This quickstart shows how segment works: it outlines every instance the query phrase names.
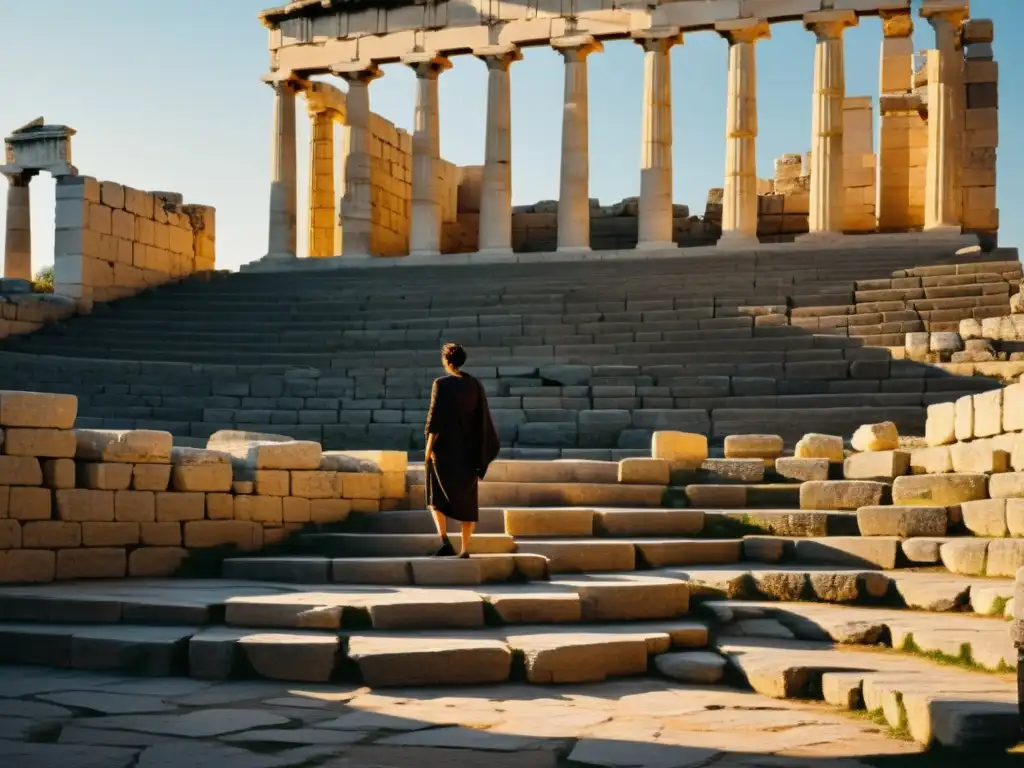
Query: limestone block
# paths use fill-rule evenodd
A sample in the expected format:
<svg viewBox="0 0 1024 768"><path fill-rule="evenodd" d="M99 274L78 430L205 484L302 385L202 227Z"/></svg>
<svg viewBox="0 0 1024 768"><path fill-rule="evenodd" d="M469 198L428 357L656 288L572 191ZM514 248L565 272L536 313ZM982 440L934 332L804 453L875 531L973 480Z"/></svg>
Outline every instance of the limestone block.
<svg viewBox="0 0 1024 768"><path fill-rule="evenodd" d="M28 549L53 549L76 548L82 545L82 523L72 522L46 520L25 522L22 526L22 547Z"/></svg>
<svg viewBox="0 0 1024 768"><path fill-rule="evenodd" d="M926 332L907 332L905 336L904 348L906 357L912 360L923 360L927 359L930 351L930 334Z"/></svg>
<svg viewBox="0 0 1024 768"><path fill-rule="evenodd" d="M353 499L378 500L382 498L381 475L366 473L348 473L340 472L336 474L335 489L335 495L345 498Z"/></svg>
<svg viewBox="0 0 1024 768"><path fill-rule="evenodd" d="M844 477L851 480L874 479L892 479L908 473L910 465L910 454L906 452L891 450L855 454L846 458L844 462Z"/></svg>
<svg viewBox="0 0 1024 768"><path fill-rule="evenodd" d="M0 550L20 549L22 546L22 526L18 521L7 519L0 521Z"/></svg>
<svg viewBox="0 0 1024 768"><path fill-rule="evenodd" d="M171 522L149 522L139 524L139 533L140 543L147 546L180 546L182 542L182 524Z"/></svg>
<svg viewBox="0 0 1024 768"><path fill-rule="evenodd" d="M984 499L975 501L966 502L961 505L961 517L963 524L973 535L981 537L1004 537L1008 535L1007 518L1007 499Z"/></svg>
<svg viewBox="0 0 1024 768"><path fill-rule="evenodd" d="M0 485L11 486L37 486L42 485L43 479L42 471L39 459L32 457L0 456Z"/></svg>
<svg viewBox="0 0 1024 768"><path fill-rule="evenodd" d="M968 395L960 398L956 400L954 405L955 411L955 425L954 429L956 440L961 441L971 440L974 436L974 400L972 396Z"/></svg>
<svg viewBox="0 0 1024 768"><path fill-rule="evenodd" d="M249 481L235 480L232 485L232 492L236 495L252 495L255 491L255 485L253 481Z"/></svg>
<svg viewBox="0 0 1024 768"><path fill-rule="evenodd" d="M10 488L9 486L0 486L0 519L8 518L9 514Z"/></svg>
<svg viewBox="0 0 1024 768"><path fill-rule="evenodd" d="M171 466L166 464L134 464L132 470L132 489L139 491L155 491L159 492L166 491L170 484Z"/></svg>
<svg viewBox="0 0 1024 768"><path fill-rule="evenodd" d="M80 429L75 431L78 443L76 458L89 461L137 464L166 464L170 462L172 446L172 437L169 432L150 430L106 430Z"/></svg>
<svg viewBox="0 0 1024 768"><path fill-rule="evenodd" d="M314 523L337 523L344 522L353 510L351 500L345 499L314 499L310 502L310 521Z"/></svg>
<svg viewBox="0 0 1024 768"><path fill-rule="evenodd" d="M862 452L881 451L895 451L899 446L899 435L896 425L891 422L882 422L882 423L863 425L856 430L851 440L852 449Z"/></svg>
<svg viewBox="0 0 1024 768"><path fill-rule="evenodd" d="M77 397L70 395L0 390L0 426L45 429L72 430L77 414Z"/></svg>
<svg viewBox="0 0 1024 768"><path fill-rule="evenodd" d="M796 444L794 454L795 458L803 458L826 459L831 463L842 463L845 458L843 438L836 436L812 433L806 435Z"/></svg>
<svg viewBox="0 0 1024 768"><path fill-rule="evenodd" d="M132 472L133 468L131 464L79 462L77 466L77 485L82 488L98 490L125 490L131 486Z"/></svg>
<svg viewBox="0 0 1024 768"><path fill-rule="evenodd" d="M1014 578L1020 568L1024 568L1024 540L1016 539L996 539L989 543L987 555L985 575L992 577Z"/></svg>
<svg viewBox="0 0 1024 768"><path fill-rule="evenodd" d="M54 492L58 516L62 520L77 522L97 522L114 521L114 491L104 490L74 489L61 489Z"/></svg>
<svg viewBox="0 0 1024 768"><path fill-rule="evenodd" d="M952 457L950 447L942 445L931 448L919 449L910 452L910 474L939 474L953 471Z"/></svg>
<svg viewBox="0 0 1024 768"><path fill-rule="evenodd" d="M87 547L123 547L139 543L139 523L131 522L87 522L81 524L83 545Z"/></svg>
<svg viewBox="0 0 1024 768"><path fill-rule="evenodd" d="M333 457L337 460L345 458L356 460L357 466L323 466L322 469L334 469L338 471L375 471L383 473L405 473L408 467L408 454L403 451L368 450L366 451L328 451L323 454L324 458Z"/></svg>
<svg viewBox="0 0 1024 768"><path fill-rule="evenodd" d="M206 496L206 520L230 520L234 518L235 514L235 497L228 493L208 493Z"/></svg>
<svg viewBox="0 0 1024 768"><path fill-rule="evenodd" d="M286 470L256 470L252 472L254 493L259 495L283 497L291 494L290 488L291 473Z"/></svg>
<svg viewBox="0 0 1024 768"><path fill-rule="evenodd" d="M857 509L857 521L861 536L898 536L903 538L920 537L941 537L947 535L948 513L945 507L877 506L868 506Z"/></svg>
<svg viewBox="0 0 1024 768"><path fill-rule="evenodd" d="M882 505L889 487L884 483L864 480L843 480L841 481L812 481L803 483L800 488L800 508L818 510L856 510L861 507Z"/></svg>
<svg viewBox="0 0 1024 768"><path fill-rule="evenodd" d="M939 550L941 563L952 573L962 575L984 575L989 544L989 540L966 538L962 540L948 541L940 545Z"/></svg>
<svg viewBox="0 0 1024 768"><path fill-rule="evenodd" d="M731 435L726 437L724 443L724 454L726 458L751 458L774 459L781 457L784 449L784 442L782 437L777 435Z"/></svg>
<svg viewBox="0 0 1024 768"><path fill-rule="evenodd" d="M404 499L407 493L406 484L406 475L404 471L402 472L384 472L381 476L382 494L382 498L387 499Z"/></svg>
<svg viewBox="0 0 1024 768"><path fill-rule="evenodd" d="M125 577L127 570L127 557L125 549L115 548L82 548L80 549L64 549L57 551L55 579L59 580L119 578Z"/></svg>
<svg viewBox="0 0 1024 768"><path fill-rule="evenodd" d="M375 514L381 510L381 504L380 500L359 499L350 499L351 507L351 512L358 514Z"/></svg>
<svg viewBox="0 0 1024 768"><path fill-rule="evenodd" d="M989 496L994 499L997 498L1024 498L1024 472L1007 472L1007 473L992 475L989 481Z"/></svg>
<svg viewBox="0 0 1024 768"><path fill-rule="evenodd" d="M156 522L180 522L200 520L204 519L205 513L205 494L198 492L156 492L155 497Z"/></svg>
<svg viewBox="0 0 1024 768"><path fill-rule="evenodd" d="M280 525L283 521L283 502L281 497L251 495L235 497L234 502L234 520L249 521L259 523L267 523Z"/></svg>
<svg viewBox="0 0 1024 768"><path fill-rule="evenodd" d="M974 442L970 443L956 443L949 447L950 454L954 472L963 473L983 473L987 474L1007 472L1010 470L1010 455L1007 451L996 449L983 442Z"/></svg>
<svg viewBox="0 0 1024 768"><path fill-rule="evenodd" d="M151 491L117 490L114 494L114 520L118 522L151 523L156 519L155 493Z"/></svg>
<svg viewBox="0 0 1024 768"><path fill-rule="evenodd" d="M987 498L989 477L983 474L952 473L940 475L915 475L896 478L892 486L893 504L903 506L952 506L975 500Z"/></svg>
<svg viewBox="0 0 1024 768"><path fill-rule="evenodd" d="M336 491L337 479L337 472L320 470L294 471L290 473L291 495L308 499L319 498L332 498L342 495Z"/></svg>
<svg viewBox="0 0 1024 768"><path fill-rule="evenodd" d="M9 504L8 516L12 519L23 520L46 520L52 517L52 494L49 489L33 487L11 487L8 492Z"/></svg>
<svg viewBox="0 0 1024 768"><path fill-rule="evenodd" d="M304 498L291 496L282 498L282 507L283 521L285 524L294 523L306 523L311 521L311 500Z"/></svg>
<svg viewBox="0 0 1024 768"><path fill-rule="evenodd" d="M948 445L956 441L955 425L956 421L956 404L947 402L935 404L928 406L925 430L925 437L927 445L932 447Z"/></svg>
<svg viewBox="0 0 1024 768"><path fill-rule="evenodd" d="M652 447L651 452L652 458L690 465L695 469L707 460L709 454L706 435L671 431L655 431L652 436Z"/></svg>
<svg viewBox="0 0 1024 768"><path fill-rule="evenodd" d="M231 491L233 482L232 468L229 463L196 465L189 464L185 465L175 464L172 469L171 480L171 488L175 491L183 492L226 493Z"/></svg>
<svg viewBox="0 0 1024 768"><path fill-rule="evenodd" d="M1024 430L1024 381L1005 387L1002 391L1003 400L1002 405L1002 432L1014 432Z"/></svg>
<svg viewBox="0 0 1024 768"><path fill-rule="evenodd" d="M929 345L929 351L935 353L942 355L948 355L963 349L963 342L959 334L955 332L935 332L930 334Z"/></svg>
<svg viewBox="0 0 1024 768"><path fill-rule="evenodd" d="M1002 433L1003 388L973 395L973 436L979 438L993 436Z"/></svg>
<svg viewBox="0 0 1024 768"><path fill-rule="evenodd" d="M268 441L264 439L267 435L226 430L215 433L207 442L207 449L227 452L243 466L253 469L298 470L315 470L320 468L322 453L321 444L309 441L299 441L288 439Z"/></svg>
<svg viewBox="0 0 1024 768"><path fill-rule="evenodd" d="M52 551L23 549L0 551L0 582L11 583L43 583L53 581L55 574L56 553Z"/></svg>
<svg viewBox="0 0 1024 768"><path fill-rule="evenodd" d="M188 555L187 549L174 546L150 546L137 548L130 553L128 560L128 575L137 578L147 577L152 578L167 577L175 575L181 568Z"/></svg>
<svg viewBox="0 0 1024 768"><path fill-rule="evenodd" d="M232 545L244 551L251 551L262 546L262 526L256 523L235 520L229 521L212 521L200 520L185 522L183 530L186 549L205 548Z"/></svg>
<svg viewBox="0 0 1024 768"><path fill-rule="evenodd" d="M1005 499L1006 507L1006 524L1009 535L1016 537L1024 537L1024 499L1017 498Z"/></svg>
<svg viewBox="0 0 1024 768"><path fill-rule="evenodd" d="M775 473L786 479L801 481L822 481L828 479L830 461L826 458L809 458L781 457L775 460Z"/></svg>
<svg viewBox="0 0 1024 768"><path fill-rule="evenodd" d="M974 318L967 318L961 320L959 324L959 334L964 341L984 338L981 321Z"/></svg>
<svg viewBox="0 0 1024 768"><path fill-rule="evenodd" d="M76 483L76 467L74 461L68 458L58 458L42 461L43 483L46 487L51 489L74 488Z"/></svg>
<svg viewBox="0 0 1024 768"><path fill-rule="evenodd" d="M670 462L663 459L635 457L620 460L618 467L618 482L628 484L668 485L670 476Z"/></svg>
<svg viewBox="0 0 1024 768"><path fill-rule="evenodd" d="M5 439L3 443L3 450L6 455L46 458L73 458L75 454L75 448L76 442L74 433L69 430L22 428L8 428L5 433Z"/></svg>

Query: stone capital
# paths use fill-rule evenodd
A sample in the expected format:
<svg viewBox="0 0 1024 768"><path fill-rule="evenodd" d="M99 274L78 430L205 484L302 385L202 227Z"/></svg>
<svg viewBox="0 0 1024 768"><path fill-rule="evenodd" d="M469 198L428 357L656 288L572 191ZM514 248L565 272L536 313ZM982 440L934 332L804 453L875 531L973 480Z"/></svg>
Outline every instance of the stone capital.
<svg viewBox="0 0 1024 768"><path fill-rule="evenodd" d="M814 32L819 41L840 39L845 29L858 24L857 15L851 10L830 10L809 13L804 15L803 24L806 30Z"/></svg>
<svg viewBox="0 0 1024 768"><path fill-rule="evenodd" d="M565 37L553 38L550 41L551 46L559 52L567 62L582 60L590 53L603 51L603 44L591 35L574 35Z"/></svg>
<svg viewBox="0 0 1024 768"><path fill-rule="evenodd" d="M912 36L914 29L914 24L912 15L909 9L901 10L881 10L879 14L882 21L883 29L883 34L885 38L906 38Z"/></svg>
<svg viewBox="0 0 1024 768"><path fill-rule="evenodd" d="M742 43L754 43L762 39L771 39L770 24L765 19L750 18L715 22L715 31L732 45Z"/></svg>
<svg viewBox="0 0 1024 768"><path fill-rule="evenodd" d="M920 16L926 19L936 29L947 24L957 31L970 16L969 4L961 2L935 2L924 5L920 10Z"/></svg>
<svg viewBox="0 0 1024 768"><path fill-rule="evenodd" d="M412 68L418 78L435 79L444 71L452 67L450 59L434 52L415 52L402 57L401 62Z"/></svg>
<svg viewBox="0 0 1024 768"><path fill-rule="evenodd" d="M5 176L11 187L28 187L31 180L40 172L36 170L25 169L18 166L7 164L9 165L0 165L0 175Z"/></svg>
<svg viewBox="0 0 1024 768"><path fill-rule="evenodd" d="M513 62L523 59L522 50L518 46L510 45L496 45L473 49L473 55L485 63L489 69L495 69L503 71L507 70Z"/></svg>
<svg viewBox="0 0 1024 768"><path fill-rule="evenodd" d="M331 65L330 70L333 74L341 78L350 83L354 82L367 84L380 77L384 74L374 62L368 62L352 61L350 62L341 62Z"/></svg>
<svg viewBox="0 0 1024 768"><path fill-rule="evenodd" d="M675 45L683 43L683 35L678 27L661 27L644 30L632 31L631 36L633 41L641 46L645 52L660 51L666 51Z"/></svg>
<svg viewBox="0 0 1024 768"><path fill-rule="evenodd" d="M285 87L296 93L303 91L308 85L303 79L299 77L293 72L288 72L281 70L276 70L262 76L261 80L276 90L280 87Z"/></svg>

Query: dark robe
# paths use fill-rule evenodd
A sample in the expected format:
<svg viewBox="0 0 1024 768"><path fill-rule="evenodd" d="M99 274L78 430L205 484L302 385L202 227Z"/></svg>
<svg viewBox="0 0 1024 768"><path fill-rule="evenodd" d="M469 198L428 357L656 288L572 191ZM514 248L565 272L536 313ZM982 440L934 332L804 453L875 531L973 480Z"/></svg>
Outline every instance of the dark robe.
<svg viewBox="0 0 1024 768"><path fill-rule="evenodd" d="M434 381L425 428L425 435L435 434L432 459L425 468L426 502L448 517L463 522L475 522L479 519L478 480L483 478L500 448L498 436L492 420L484 390L480 382L467 374L459 376L445 376Z"/></svg>

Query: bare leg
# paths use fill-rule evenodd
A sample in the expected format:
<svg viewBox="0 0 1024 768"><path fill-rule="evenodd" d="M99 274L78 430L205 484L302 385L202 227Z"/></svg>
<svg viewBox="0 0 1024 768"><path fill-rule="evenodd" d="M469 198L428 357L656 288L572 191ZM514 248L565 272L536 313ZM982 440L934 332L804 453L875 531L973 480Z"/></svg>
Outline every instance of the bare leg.
<svg viewBox="0 0 1024 768"><path fill-rule="evenodd" d="M429 510L433 518L438 534L442 539L446 539L448 537L447 524L447 520L446 516L438 511L435 507L431 506Z"/></svg>
<svg viewBox="0 0 1024 768"><path fill-rule="evenodd" d="M469 557L470 547L471 540L475 529L475 523L471 522L461 522L461 550L458 557L466 558Z"/></svg>

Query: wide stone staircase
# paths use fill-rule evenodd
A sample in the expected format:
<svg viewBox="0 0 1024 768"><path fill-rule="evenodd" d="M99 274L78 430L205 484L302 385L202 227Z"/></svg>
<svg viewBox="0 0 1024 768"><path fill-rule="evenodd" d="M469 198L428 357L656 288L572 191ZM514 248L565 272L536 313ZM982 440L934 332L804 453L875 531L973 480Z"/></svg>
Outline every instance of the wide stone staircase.
<svg viewBox="0 0 1024 768"><path fill-rule="evenodd" d="M469 371L484 381L507 457L615 459L641 453L658 428L708 434L716 445L730 433L780 433L790 444L810 430L847 434L863 422L891 420L907 433L922 432L926 406L999 385L992 377L953 375L940 368L901 359L906 332L956 331L961 320L1005 315L1022 273L1015 251L956 253L953 247L921 243L887 248L883 237L878 248L566 262L347 269L303 273L214 275L96 308L94 314L51 325L39 333L5 340L0 355L0 387L78 394L80 427L164 429L186 443L227 427L282 434L319 441L327 448L420 450L430 383L439 373L438 347L455 340L469 347Z"/></svg>

